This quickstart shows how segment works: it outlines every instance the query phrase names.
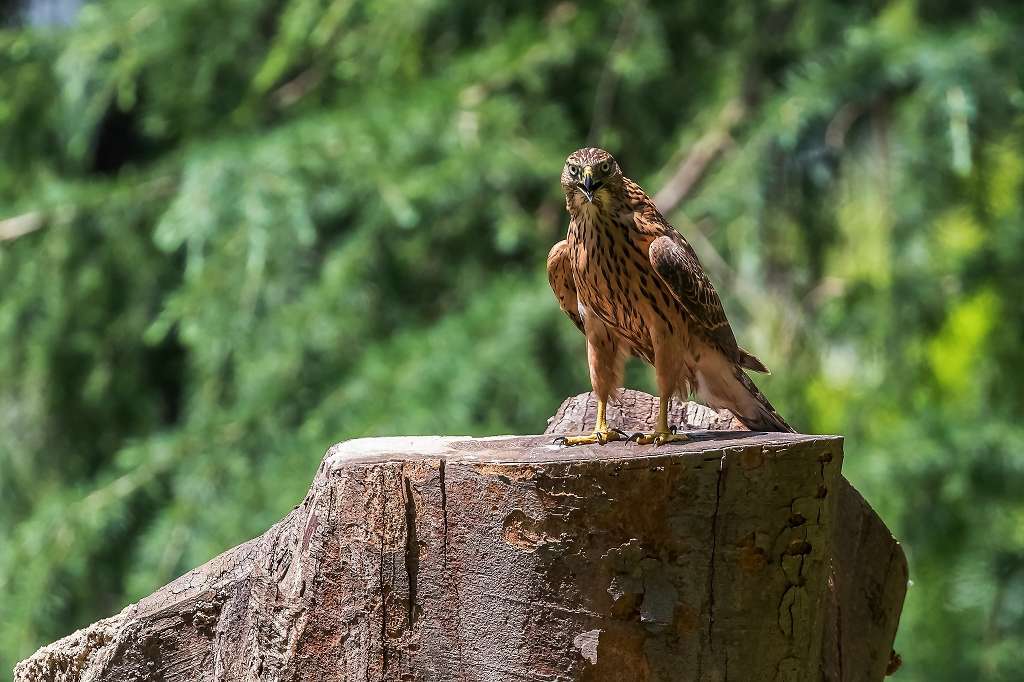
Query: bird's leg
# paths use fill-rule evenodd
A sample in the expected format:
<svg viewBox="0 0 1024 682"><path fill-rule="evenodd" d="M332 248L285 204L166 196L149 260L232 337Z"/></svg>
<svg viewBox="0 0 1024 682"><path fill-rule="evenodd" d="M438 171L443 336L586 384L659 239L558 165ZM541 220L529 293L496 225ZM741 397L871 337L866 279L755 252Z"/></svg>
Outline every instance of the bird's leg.
<svg viewBox="0 0 1024 682"><path fill-rule="evenodd" d="M659 411L655 431L651 434L635 433L628 440L635 441L641 445L653 444L657 446L673 442L681 442L689 440L688 435L681 433L676 433L669 428L667 416L669 399L663 396L659 397Z"/></svg>
<svg viewBox="0 0 1024 682"><path fill-rule="evenodd" d="M597 403L597 415L595 429L592 434L584 436L563 436L556 439L554 443L568 446L595 444L605 445L609 441L625 440L625 434L620 430L611 428L606 421L606 401L599 399Z"/></svg>

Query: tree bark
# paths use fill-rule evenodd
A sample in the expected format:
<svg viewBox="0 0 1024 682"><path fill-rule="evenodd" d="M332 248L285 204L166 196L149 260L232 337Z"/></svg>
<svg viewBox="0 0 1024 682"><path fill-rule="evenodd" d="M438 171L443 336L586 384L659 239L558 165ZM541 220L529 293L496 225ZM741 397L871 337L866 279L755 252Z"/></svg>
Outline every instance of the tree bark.
<svg viewBox="0 0 1024 682"><path fill-rule="evenodd" d="M690 442L658 448L628 444L560 449L549 436L373 438L344 442L329 449L303 502L262 536L228 551L117 614L43 648L15 668L15 680L880 680L884 676L906 586L906 560L887 529L841 476L842 442L837 436L697 431ZM608 415L626 430L649 428L653 398L626 391L621 407ZM592 396L585 394L564 402L548 430L592 428ZM675 421L722 431L735 423L726 415L688 404L675 406Z"/></svg>

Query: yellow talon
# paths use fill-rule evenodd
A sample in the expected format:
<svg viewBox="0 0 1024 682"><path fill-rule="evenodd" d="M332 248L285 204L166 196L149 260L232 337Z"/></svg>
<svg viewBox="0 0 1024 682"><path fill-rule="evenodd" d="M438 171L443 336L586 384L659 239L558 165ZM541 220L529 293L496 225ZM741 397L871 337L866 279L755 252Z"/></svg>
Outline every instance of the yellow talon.
<svg viewBox="0 0 1024 682"><path fill-rule="evenodd" d="M658 446L673 442L684 442L690 440L688 435L681 433L675 433L670 430L667 422L668 400L662 396L659 401L659 413L655 431L651 434L635 433L628 439L640 445L647 445L651 444Z"/></svg>
<svg viewBox="0 0 1024 682"><path fill-rule="evenodd" d="M583 436L563 436L556 439L555 443L567 446L595 444L603 445L613 441L624 440L623 434L616 430L607 429L609 430L596 430L591 434Z"/></svg>
<svg viewBox="0 0 1024 682"><path fill-rule="evenodd" d="M684 442L691 439L685 434L678 434L667 431L656 431L650 435L639 433L630 438L640 445L646 445L651 444L658 446L673 442Z"/></svg>
<svg viewBox="0 0 1024 682"><path fill-rule="evenodd" d="M625 435L621 430L610 428L605 417L606 407L605 401L597 401L597 416L595 430L592 434L584 436L562 436L555 439L555 443L565 446L587 445L594 444L604 445L609 442L627 439Z"/></svg>

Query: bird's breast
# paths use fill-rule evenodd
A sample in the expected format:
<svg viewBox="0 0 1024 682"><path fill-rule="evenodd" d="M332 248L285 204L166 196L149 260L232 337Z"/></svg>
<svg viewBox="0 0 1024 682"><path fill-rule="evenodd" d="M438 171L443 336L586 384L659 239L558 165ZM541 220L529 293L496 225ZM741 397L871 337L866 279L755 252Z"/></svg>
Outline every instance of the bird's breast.
<svg viewBox="0 0 1024 682"><path fill-rule="evenodd" d="M615 328L634 344L651 345L651 335L648 322L664 302L666 294L650 263L644 236L631 229L631 216L603 217L588 211L575 215L569 239L578 296L581 304L605 323Z"/></svg>

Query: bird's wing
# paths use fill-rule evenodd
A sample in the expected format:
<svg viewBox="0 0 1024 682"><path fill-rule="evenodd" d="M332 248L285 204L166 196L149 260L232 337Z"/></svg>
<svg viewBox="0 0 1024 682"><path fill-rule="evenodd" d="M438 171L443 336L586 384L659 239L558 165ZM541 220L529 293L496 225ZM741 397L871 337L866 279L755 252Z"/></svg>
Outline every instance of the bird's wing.
<svg viewBox="0 0 1024 682"><path fill-rule="evenodd" d="M741 365L748 364L744 355L750 355L739 348L719 297L692 248L683 237L674 231L653 240L648 251L650 261L658 277L671 291L693 321L727 358Z"/></svg>
<svg viewBox="0 0 1024 682"><path fill-rule="evenodd" d="M549 283L551 288L559 302L560 307L570 318L581 331L585 333L583 322L579 312L577 294L570 259L570 251L566 239L554 244L547 257L547 268Z"/></svg>
<svg viewBox="0 0 1024 682"><path fill-rule="evenodd" d="M624 177L624 186L628 203L633 210L637 228L641 232L655 237L649 247L648 254L656 274L670 290L708 339L718 347L728 359L745 368L769 374L769 369L755 356L738 345L718 295L689 242L673 228L638 184Z"/></svg>

